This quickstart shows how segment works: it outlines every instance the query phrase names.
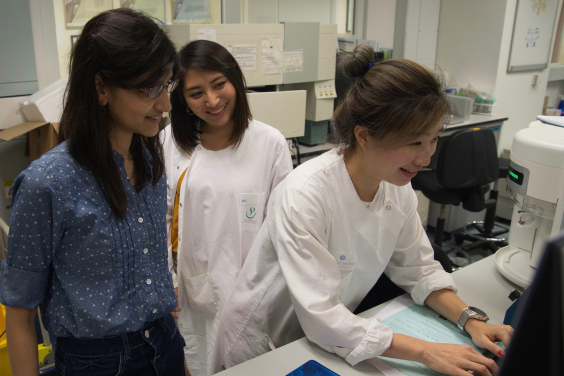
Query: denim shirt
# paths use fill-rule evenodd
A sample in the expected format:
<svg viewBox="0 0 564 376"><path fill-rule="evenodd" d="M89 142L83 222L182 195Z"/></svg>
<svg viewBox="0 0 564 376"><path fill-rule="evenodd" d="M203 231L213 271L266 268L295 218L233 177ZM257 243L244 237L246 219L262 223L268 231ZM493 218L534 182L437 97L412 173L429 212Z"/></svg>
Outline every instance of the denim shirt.
<svg viewBox="0 0 564 376"><path fill-rule="evenodd" d="M8 243L8 257L2 264L0 283L0 301L3 305L32 309L40 305L44 327L57 337L72 336L82 338L97 338L139 330L145 323L170 314L176 305L171 275L167 267L166 203L166 179L164 175L154 187L150 182L137 193L125 174L123 157L114 151L114 158L127 195L128 207L126 215L122 220L114 216L100 186L89 170L74 160L63 143L44 155L18 176L13 184L13 206ZM152 165L150 154L146 152L146 164Z"/></svg>

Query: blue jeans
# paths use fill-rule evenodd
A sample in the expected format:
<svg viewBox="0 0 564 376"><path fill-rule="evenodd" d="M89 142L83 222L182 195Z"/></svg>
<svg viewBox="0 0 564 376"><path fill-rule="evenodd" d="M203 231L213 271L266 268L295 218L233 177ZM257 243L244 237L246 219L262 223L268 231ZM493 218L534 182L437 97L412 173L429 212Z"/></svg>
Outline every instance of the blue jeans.
<svg viewBox="0 0 564 376"><path fill-rule="evenodd" d="M141 376L147 375L170 376L185 376L184 363L184 341L177 329L171 314L147 324L139 331L115 336L96 339L89 339L70 337L58 337L55 355L55 366L56 374L63 376L83 375L110 376L128 375Z"/></svg>

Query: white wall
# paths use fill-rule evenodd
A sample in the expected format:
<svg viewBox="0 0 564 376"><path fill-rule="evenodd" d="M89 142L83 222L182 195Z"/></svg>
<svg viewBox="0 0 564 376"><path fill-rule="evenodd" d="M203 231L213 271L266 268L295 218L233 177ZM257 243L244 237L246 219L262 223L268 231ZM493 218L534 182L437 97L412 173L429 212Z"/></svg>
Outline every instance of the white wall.
<svg viewBox="0 0 564 376"><path fill-rule="evenodd" d="M509 57L517 0L508 0L505 14L498 68L495 84L495 96L498 100L498 112L509 115L509 120L505 122L502 128L499 143L499 150L510 149L514 135L518 131L528 126L530 122L534 121L537 115L541 114L546 91L549 69L534 71L507 73L507 64ZM536 86L532 86L533 74L539 74L539 82ZM563 1L559 1L558 15L560 12ZM549 59L549 62L552 55L552 47ZM554 29L552 41L556 33Z"/></svg>
<svg viewBox="0 0 564 376"><path fill-rule="evenodd" d="M278 23L278 0L247 0L246 3L247 3L248 23Z"/></svg>
<svg viewBox="0 0 564 376"><path fill-rule="evenodd" d="M279 0L279 22L318 22L322 24L336 24L336 6L336 2L332 0ZM261 0L264 1L272 1L270 0Z"/></svg>
<svg viewBox="0 0 564 376"><path fill-rule="evenodd" d="M547 85L548 70L507 73L507 64L509 57L517 0L498 0L494 1L484 0L450 0L442 1L440 14L436 64L449 75L450 85L466 88L469 83L482 90L491 91L496 99L498 115L503 115L509 118L503 125L498 145L500 151L510 149L514 135L519 130L524 128L541 113ZM539 84L532 87L533 74L539 74Z"/></svg>
<svg viewBox="0 0 564 376"><path fill-rule="evenodd" d="M436 57L435 64L448 74L452 86L465 87L470 83L474 86L487 90L493 89L497 75L501 43L507 0L475 0L471 1L463 0L448 0L441 3Z"/></svg>
<svg viewBox="0 0 564 376"><path fill-rule="evenodd" d="M395 15L396 9L396 0L367 0L366 21L366 39L375 40L378 42L381 48L392 48L394 40Z"/></svg>

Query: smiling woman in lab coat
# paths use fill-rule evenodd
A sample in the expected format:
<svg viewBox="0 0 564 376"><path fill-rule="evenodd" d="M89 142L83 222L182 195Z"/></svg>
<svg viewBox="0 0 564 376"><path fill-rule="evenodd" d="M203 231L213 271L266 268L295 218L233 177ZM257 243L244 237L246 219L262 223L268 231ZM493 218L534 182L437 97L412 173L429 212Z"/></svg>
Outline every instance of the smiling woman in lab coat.
<svg viewBox="0 0 564 376"><path fill-rule="evenodd" d="M342 356L352 365L380 355L417 361L433 369L452 375L464 375L467 369L487 375L496 370L496 364L469 347L426 342L391 332L390 328L376 320L357 317L352 313L383 273L408 292L417 304L426 304L456 324L466 306L457 296L454 281L433 258L433 251L421 224L417 211L417 198L409 182L422 167L428 165L443 127L442 122L449 109L439 77L416 63L406 60L393 60L374 64L372 47L360 44L353 53L341 57L338 66L344 74L358 78L334 114L334 133L341 146L305 163L292 172L273 192L268 208L268 214L240 274L233 293L224 310L218 333L214 363L215 371L227 368L300 338L303 334L326 350ZM476 344L502 355L502 350L493 341L501 340L507 345L511 335L510 327L490 325L471 318L464 327Z"/></svg>
<svg viewBox="0 0 564 376"><path fill-rule="evenodd" d="M210 374L209 368L219 317L264 218L266 205L272 190L292 169L291 157L285 138L278 130L252 118L247 101L244 77L235 59L223 46L210 41L200 40L189 43L180 51L180 83L171 96L172 108L172 125L165 129L164 143L168 190L168 219L170 260L177 250L178 314L179 329L186 341L185 354L188 367L193 376Z"/></svg>

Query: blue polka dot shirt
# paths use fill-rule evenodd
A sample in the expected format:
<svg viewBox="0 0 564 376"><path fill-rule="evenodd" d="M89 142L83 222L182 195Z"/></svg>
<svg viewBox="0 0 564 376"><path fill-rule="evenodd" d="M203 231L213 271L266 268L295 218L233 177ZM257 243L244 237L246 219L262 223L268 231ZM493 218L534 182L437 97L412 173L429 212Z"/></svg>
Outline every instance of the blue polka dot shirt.
<svg viewBox="0 0 564 376"><path fill-rule="evenodd" d="M66 143L62 143L33 163L16 178L13 188L13 206L8 243L8 257L2 264L0 280L0 302L4 305L31 309L40 306L44 327L57 337L99 338L139 330L145 323L170 314L176 305L172 279L167 264L166 214L167 210L165 176L154 186L149 182L139 193L132 187L125 174L123 157L114 151L114 157L128 199L128 209L125 218L119 219L113 215L100 186L89 170L76 162L67 150ZM146 151L146 163L151 164L150 154Z"/></svg>

